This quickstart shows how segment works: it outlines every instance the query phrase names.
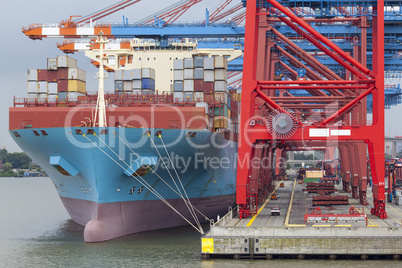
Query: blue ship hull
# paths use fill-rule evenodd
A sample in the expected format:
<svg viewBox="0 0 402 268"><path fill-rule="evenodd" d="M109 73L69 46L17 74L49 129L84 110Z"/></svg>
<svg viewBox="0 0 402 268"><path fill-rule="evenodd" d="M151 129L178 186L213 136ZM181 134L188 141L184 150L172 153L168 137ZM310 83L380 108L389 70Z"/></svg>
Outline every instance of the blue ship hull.
<svg viewBox="0 0 402 268"><path fill-rule="evenodd" d="M81 128L60 128L18 129L19 138L10 132L17 144L37 163L44 169L52 180L64 205L74 221L84 226L84 239L88 242L103 241L133 233L188 224L183 216L193 222L183 200L178 193L184 194L181 184L194 207L202 213L197 213L198 219L212 218L225 213L229 206L235 205L237 143L223 138L222 134L204 130L170 129L116 128L109 127L104 129L79 127ZM158 193L182 215L181 217L158 198Z"/></svg>

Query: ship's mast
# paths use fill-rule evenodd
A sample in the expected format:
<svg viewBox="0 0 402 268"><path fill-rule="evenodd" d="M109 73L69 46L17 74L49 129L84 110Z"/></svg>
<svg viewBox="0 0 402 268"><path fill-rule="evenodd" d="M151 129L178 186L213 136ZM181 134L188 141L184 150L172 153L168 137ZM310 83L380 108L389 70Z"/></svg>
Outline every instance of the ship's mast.
<svg viewBox="0 0 402 268"><path fill-rule="evenodd" d="M104 44L108 43L109 41L105 38L103 36L103 32L100 32L100 33L96 41L96 43L100 43L100 52L99 61L100 63L98 77L99 81L99 85L97 102L95 114L95 120L97 119L97 115L99 111L98 126L101 127L105 127L107 126L106 121L106 111L105 107L104 90L104 79L106 78L104 74L104 62L103 64L104 57L103 52Z"/></svg>

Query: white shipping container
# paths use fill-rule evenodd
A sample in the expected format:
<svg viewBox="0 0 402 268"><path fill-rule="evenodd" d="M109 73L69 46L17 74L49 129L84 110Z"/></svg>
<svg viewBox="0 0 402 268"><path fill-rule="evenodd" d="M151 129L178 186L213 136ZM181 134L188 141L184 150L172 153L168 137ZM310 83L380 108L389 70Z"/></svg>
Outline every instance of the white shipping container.
<svg viewBox="0 0 402 268"><path fill-rule="evenodd" d="M38 84L38 93L46 93L47 95L48 91L48 82L46 81L39 81Z"/></svg>
<svg viewBox="0 0 402 268"><path fill-rule="evenodd" d="M214 96L216 101L224 104L227 104L227 93L221 92L215 92Z"/></svg>
<svg viewBox="0 0 402 268"><path fill-rule="evenodd" d="M204 101L204 93L202 92L194 92L194 100L197 101L197 105L199 103L206 103L202 101ZM196 107L200 107L198 106L196 105ZM207 109L206 110L207 112Z"/></svg>
<svg viewBox="0 0 402 268"><path fill-rule="evenodd" d="M227 82L225 81L215 81L214 88L215 92L228 92L227 86Z"/></svg>
<svg viewBox="0 0 402 268"><path fill-rule="evenodd" d="M184 80L184 71L182 70L174 70L174 81L179 81Z"/></svg>
<svg viewBox="0 0 402 268"><path fill-rule="evenodd" d="M193 58L184 58L184 69L193 69L194 67L194 63Z"/></svg>
<svg viewBox="0 0 402 268"><path fill-rule="evenodd" d="M213 57L215 58L214 62L215 68L220 68L227 69L228 65L228 63L226 57L222 56L217 56Z"/></svg>
<svg viewBox="0 0 402 268"><path fill-rule="evenodd" d="M205 57L204 60L204 69L207 70L214 70L214 58L210 57Z"/></svg>
<svg viewBox="0 0 402 268"><path fill-rule="evenodd" d="M84 70L77 68L69 68L68 71L68 79L71 80L79 80L85 82L86 82L86 72Z"/></svg>
<svg viewBox="0 0 402 268"><path fill-rule="evenodd" d="M57 66L60 68L76 68L77 66L77 60L68 56L64 55L58 56L57 59Z"/></svg>
<svg viewBox="0 0 402 268"><path fill-rule="evenodd" d="M148 78L155 79L155 73L153 69L149 68L143 68L142 71L142 78Z"/></svg>
<svg viewBox="0 0 402 268"><path fill-rule="evenodd" d="M28 98L29 99L36 99L37 97L37 93L29 93L27 94Z"/></svg>
<svg viewBox="0 0 402 268"><path fill-rule="evenodd" d="M57 62L57 58L48 58L47 61L47 69L50 70L57 70L58 67Z"/></svg>
<svg viewBox="0 0 402 268"><path fill-rule="evenodd" d="M184 92L193 92L194 90L194 80L184 80Z"/></svg>
<svg viewBox="0 0 402 268"><path fill-rule="evenodd" d="M215 69L214 72L215 76L215 80L218 81L218 80L221 81L227 81L227 70L225 69Z"/></svg>
<svg viewBox="0 0 402 268"><path fill-rule="evenodd" d="M204 73L204 82L213 82L215 81L214 74L214 70L205 70Z"/></svg>
<svg viewBox="0 0 402 268"><path fill-rule="evenodd" d="M37 102L41 103L45 103L47 101L48 95L45 93L40 93L39 95L38 93Z"/></svg>
<svg viewBox="0 0 402 268"><path fill-rule="evenodd" d="M132 76L133 80L139 80L141 79L141 75L142 73L141 69L133 69L132 72Z"/></svg>
<svg viewBox="0 0 402 268"><path fill-rule="evenodd" d="M38 99L47 99L48 95L47 93L38 93L37 96Z"/></svg>
<svg viewBox="0 0 402 268"><path fill-rule="evenodd" d="M39 85L38 82L33 81L29 81L28 84L28 85L27 89L28 93L35 93L35 94L37 93L39 89Z"/></svg>
<svg viewBox="0 0 402 268"><path fill-rule="evenodd" d="M184 78L185 80L194 79L194 69L184 69Z"/></svg>
<svg viewBox="0 0 402 268"><path fill-rule="evenodd" d="M48 98L48 102L54 103L54 101L55 103L58 97L57 95L50 95L49 93Z"/></svg>
<svg viewBox="0 0 402 268"><path fill-rule="evenodd" d="M183 70L184 68L184 66L183 59L175 59L173 62L174 70Z"/></svg>
<svg viewBox="0 0 402 268"><path fill-rule="evenodd" d="M145 95L154 95L155 93L155 91L150 89L142 89L142 94Z"/></svg>
<svg viewBox="0 0 402 268"><path fill-rule="evenodd" d="M133 83L130 79L130 81L124 81L123 84L123 91L127 92L128 91L132 91L133 87Z"/></svg>
<svg viewBox="0 0 402 268"><path fill-rule="evenodd" d="M85 96L85 94L80 92L68 92L67 95L68 99L71 100L77 100L79 96Z"/></svg>
<svg viewBox="0 0 402 268"><path fill-rule="evenodd" d="M58 83L56 82L49 82L48 85L48 94L51 95L57 95L58 91Z"/></svg>
<svg viewBox="0 0 402 268"><path fill-rule="evenodd" d="M197 102L196 105L196 107L201 107L205 108L205 112L208 113L208 103L204 102ZM199 93L203 94L202 92L195 92L195 96L197 96L197 93Z"/></svg>
<svg viewBox="0 0 402 268"><path fill-rule="evenodd" d="M396 198L396 204L398 205L402 205L402 197L400 196Z"/></svg>
<svg viewBox="0 0 402 268"><path fill-rule="evenodd" d="M123 73L123 80L127 81L132 80L133 80L133 75L132 70L124 70Z"/></svg>
<svg viewBox="0 0 402 268"><path fill-rule="evenodd" d="M141 89L133 89L132 93L133 91L133 95L141 95L142 93Z"/></svg>
<svg viewBox="0 0 402 268"><path fill-rule="evenodd" d="M184 92L174 92L174 98L175 102L183 102L184 96Z"/></svg>
<svg viewBox="0 0 402 268"><path fill-rule="evenodd" d="M195 68L194 71L194 79L198 79L200 80L204 79L204 69L202 68Z"/></svg>
<svg viewBox="0 0 402 268"><path fill-rule="evenodd" d="M142 87L142 80L132 80L132 88L136 90L140 90Z"/></svg>
<svg viewBox="0 0 402 268"><path fill-rule="evenodd" d="M114 75L114 80L117 81L122 81L123 79L123 70L115 70Z"/></svg>
<svg viewBox="0 0 402 268"><path fill-rule="evenodd" d="M28 69L27 76L27 80L30 81L37 81L38 79L38 70L36 69Z"/></svg>

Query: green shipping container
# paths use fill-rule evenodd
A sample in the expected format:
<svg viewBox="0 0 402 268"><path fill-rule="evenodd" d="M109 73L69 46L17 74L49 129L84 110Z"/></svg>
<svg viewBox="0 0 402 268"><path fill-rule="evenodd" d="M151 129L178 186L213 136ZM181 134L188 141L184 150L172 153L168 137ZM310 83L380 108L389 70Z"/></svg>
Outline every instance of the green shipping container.
<svg viewBox="0 0 402 268"><path fill-rule="evenodd" d="M228 114L228 108L225 104L224 107L214 107L214 115L217 116L226 116L227 118Z"/></svg>
<svg viewBox="0 0 402 268"><path fill-rule="evenodd" d="M320 180L320 178L304 178L304 183L315 182L319 182Z"/></svg>

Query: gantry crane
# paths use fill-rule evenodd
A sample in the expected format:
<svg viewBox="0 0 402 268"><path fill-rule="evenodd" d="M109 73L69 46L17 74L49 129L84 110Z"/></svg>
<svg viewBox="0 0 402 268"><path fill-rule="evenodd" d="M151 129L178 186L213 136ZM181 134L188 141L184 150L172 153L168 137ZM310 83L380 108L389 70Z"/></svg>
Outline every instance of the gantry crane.
<svg viewBox="0 0 402 268"><path fill-rule="evenodd" d="M283 156L283 152L292 148L315 147L335 147L339 148L344 176L343 183L345 188L352 188L353 197L360 199L361 203L366 204L367 171L366 164L366 155L368 151L373 182L373 207L370 213L386 219L384 181L384 12L384 1L359 2L355 1L337 1L336 4L358 12L347 17L337 18L337 21L346 21L357 18L364 23L370 17L372 25L373 69L366 68L366 39L359 40L360 45L353 55L345 52L334 43L319 33L308 22L291 11L299 7L309 6L322 14L335 3L330 2L257 0L247 0L244 62L243 75L237 175L237 199L240 217L248 217L255 209L259 201L266 197L267 191L278 172L274 171ZM328 57L330 57L342 67L345 75L341 77L322 65L307 54L303 54L303 63L291 58L291 53L298 49L289 42L287 50L275 44L269 32L277 36L278 32L273 32L272 20L285 24L297 34L299 38L309 42ZM307 70L308 79L292 81L274 80L278 52L287 55L300 68ZM368 95L372 95L373 107L373 122L368 123L365 101ZM292 96L292 90L306 90L313 97L296 98ZM263 159L268 159L270 168L265 168ZM330 24L332 19L328 17L321 20ZM260 165L250 164L255 158ZM248 163L244 164L245 159L252 159Z"/></svg>

